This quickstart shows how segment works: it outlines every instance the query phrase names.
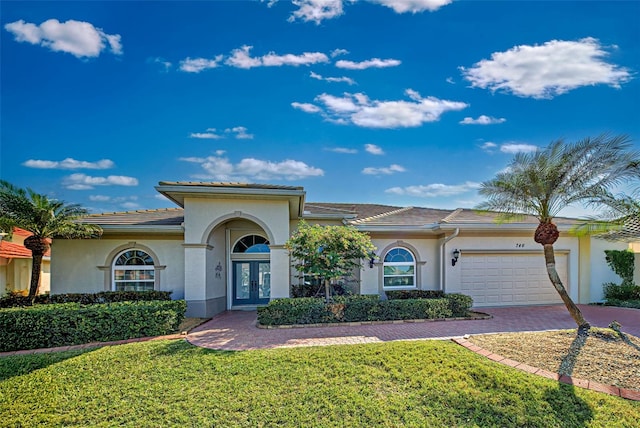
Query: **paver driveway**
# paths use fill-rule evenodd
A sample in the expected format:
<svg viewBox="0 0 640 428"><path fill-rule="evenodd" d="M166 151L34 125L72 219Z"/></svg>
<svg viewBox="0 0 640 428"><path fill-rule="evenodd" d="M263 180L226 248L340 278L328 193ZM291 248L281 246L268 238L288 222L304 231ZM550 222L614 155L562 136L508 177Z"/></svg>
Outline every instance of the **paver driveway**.
<svg viewBox="0 0 640 428"><path fill-rule="evenodd" d="M480 320L446 321L352 326L344 325L321 327L278 329L260 329L256 327L256 311L226 311L188 333L187 339L191 344L212 349L231 350L245 350L267 348L382 342L398 340L411 340L460 337L469 334L527 331L538 331L575 328L575 324L564 305L514 307L504 308L482 308L481 311L493 315L492 319ZM623 308L585 305L578 305L586 318L593 326L607 327L611 321L616 320L622 325L621 331L640 337L640 310Z"/></svg>

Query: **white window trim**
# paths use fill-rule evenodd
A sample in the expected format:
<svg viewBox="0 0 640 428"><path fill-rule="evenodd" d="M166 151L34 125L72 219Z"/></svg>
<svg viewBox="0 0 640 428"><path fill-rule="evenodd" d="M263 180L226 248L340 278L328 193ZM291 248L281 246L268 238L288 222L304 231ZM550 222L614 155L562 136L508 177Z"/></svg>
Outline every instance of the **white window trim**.
<svg viewBox="0 0 640 428"><path fill-rule="evenodd" d="M416 273L418 265L418 263L416 260L416 255L410 249L400 246L396 246L389 249L385 254L383 258L382 269L382 284L384 290L412 290L417 289L417 277ZM413 271L412 278L413 286L385 286L385 278L390 277L407 277L410 275L385 275L384 270L385 266L413 266ZM407 251L413 257L413 262L385 262L384 260L388 254L395 249L401 249Z"/></svg>
<svg viewBox="0 0 640 428"><path fill-rule="evenodd" d="M111 269L111 276L112 280L111 289L113 291L117 291L117 284L127 282L138 282L151 283L153 286L152 290L156 290L156 264L157 262L149 252L139 248L129 248L120 252L114 257ZM120 256L129 251L140 251L145 253L153 260L154 264L152 265L116 265L117 261L120 257ZM115 270L129 270L150 271L154 272L152 279L138 280L133 281L129 280L116 280Z"/></svg>

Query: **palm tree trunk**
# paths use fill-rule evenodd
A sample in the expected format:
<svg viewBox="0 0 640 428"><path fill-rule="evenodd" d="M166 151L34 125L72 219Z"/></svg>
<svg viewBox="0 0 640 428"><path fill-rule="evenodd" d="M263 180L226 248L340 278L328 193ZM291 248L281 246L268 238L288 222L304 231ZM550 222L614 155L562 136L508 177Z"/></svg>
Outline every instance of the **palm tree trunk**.
<svg viewBox="0 0 640 428"><path fill-rule="evenodd" d="M33 305L34 300L39 290L42 261L43 256L49 247L48 243L42 238L32 235L24 240L24 247L32 251L32 267L31 278L28 296Z"/></svg>
<svg viewBox="0 0 640 428"><path fill-rule="evenodd" d="M35 299L35 297L38 293L40 284L40 277L41 269L43 254L32 254L32 269L29 293L28 297L32 302L32 304Z"/></svg>
<svg viewBox="0 0 640 428"><path fill-rule="evenodd" d="M555 260L554 249L552 244L544 244L544 251L547 273L553 285L563 301L570 314L578 326L579 333L586 331L590 328L590 324L585 320L579 308L575 304L568 294L557 272Z"/></svg>

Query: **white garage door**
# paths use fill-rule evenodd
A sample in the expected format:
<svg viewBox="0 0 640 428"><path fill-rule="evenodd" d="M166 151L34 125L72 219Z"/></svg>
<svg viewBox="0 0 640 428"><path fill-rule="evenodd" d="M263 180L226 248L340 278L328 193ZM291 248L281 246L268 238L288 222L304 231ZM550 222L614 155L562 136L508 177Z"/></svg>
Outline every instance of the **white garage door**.
<svg viewBox="0 0 640 428"><path fill-rule="evenodd" d="M471 296L474 300L474 307L562 303L561 299L549 280L543 254L463 254L460 259L461 275L461 293ZM567 254L556 254L556 268L563 283L568 291L567 272Z"/></svg>

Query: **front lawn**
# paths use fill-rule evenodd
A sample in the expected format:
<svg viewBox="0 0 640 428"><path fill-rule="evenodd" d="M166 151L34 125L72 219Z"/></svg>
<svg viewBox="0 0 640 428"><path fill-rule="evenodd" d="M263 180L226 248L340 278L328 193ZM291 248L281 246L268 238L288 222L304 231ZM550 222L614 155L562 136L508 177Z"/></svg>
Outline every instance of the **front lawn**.
<svg viewBox="0 0 640 428"><path fill-rule="evenodd" d="M0 358L0 426L22 427L35 426L210 426L233 427L287 426L324 427L471 426L532 427L635 426L640 418L640 403L560 384L494 363L450 342L428 341L235 352L213 351L194 347L180 340L139 343L82 351Z"/></svg>

